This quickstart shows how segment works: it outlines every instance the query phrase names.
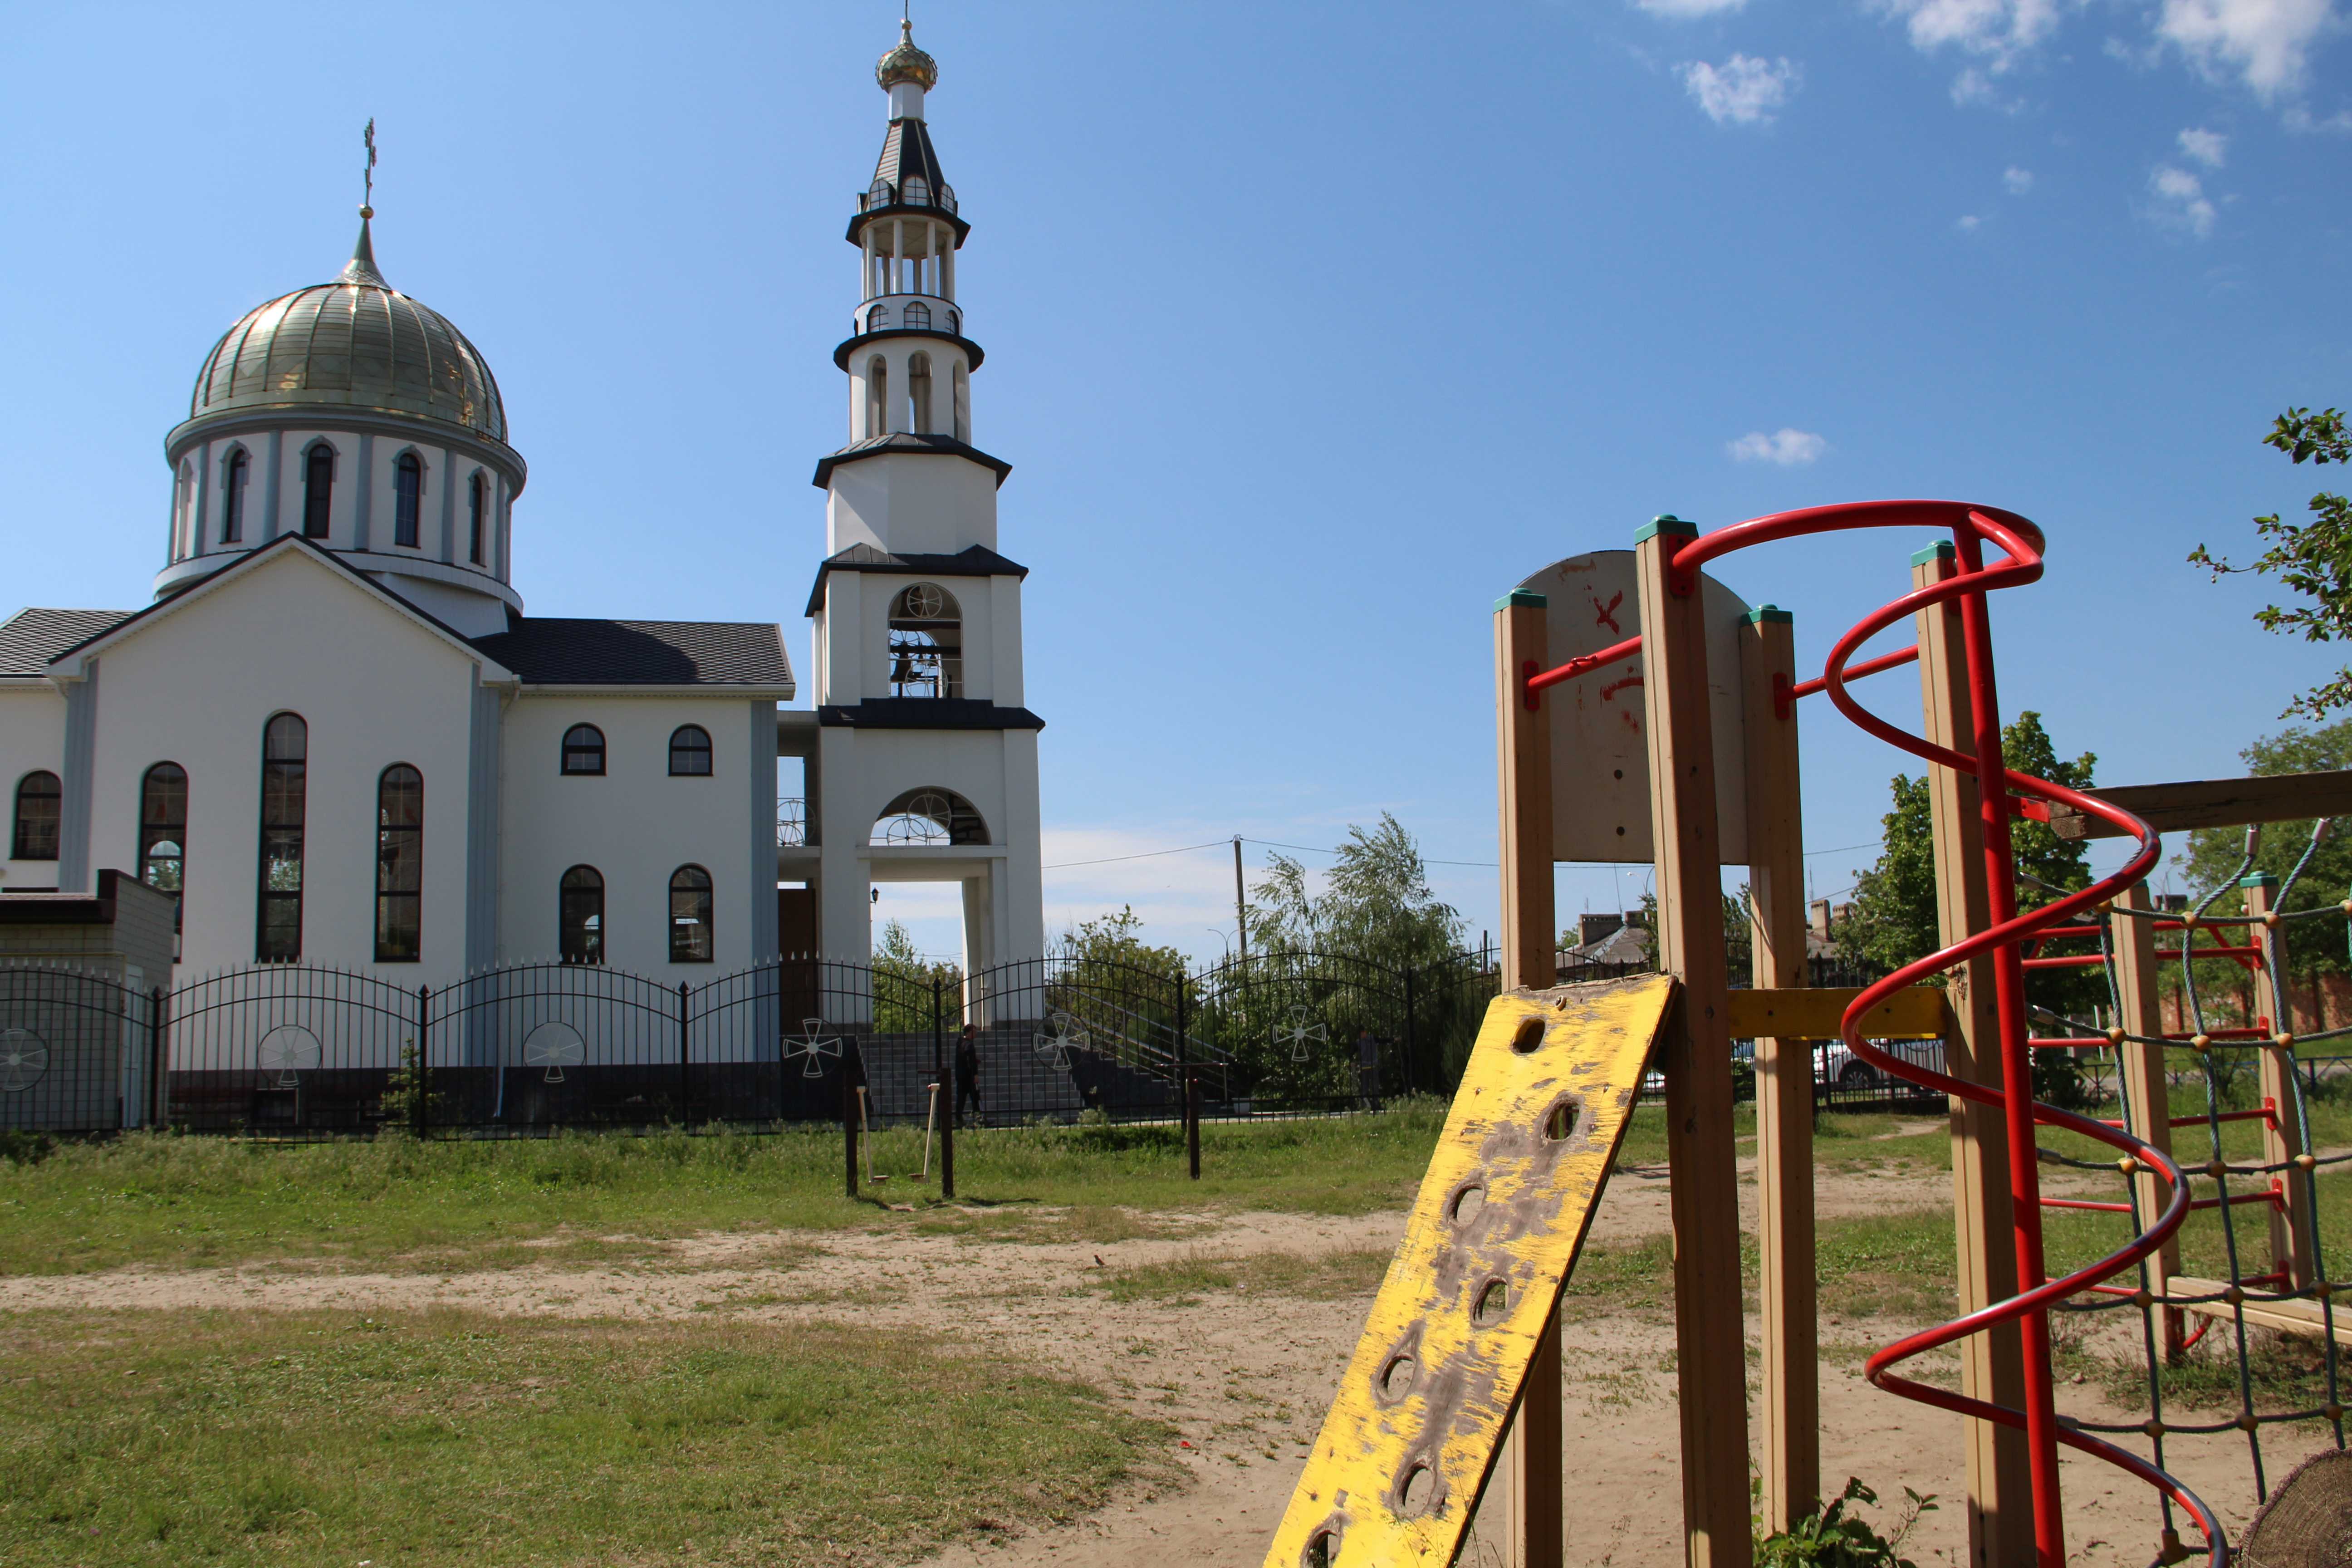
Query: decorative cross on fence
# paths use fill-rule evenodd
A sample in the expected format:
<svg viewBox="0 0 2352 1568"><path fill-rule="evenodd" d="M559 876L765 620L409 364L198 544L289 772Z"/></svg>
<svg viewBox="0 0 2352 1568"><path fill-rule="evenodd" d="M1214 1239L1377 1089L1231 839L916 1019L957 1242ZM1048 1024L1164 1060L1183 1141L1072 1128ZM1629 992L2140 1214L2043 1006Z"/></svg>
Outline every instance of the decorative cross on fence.
<svg viewBox="0 0 2352 1568"><path fill-rule="evenodd" d="M1041 1034L1035 1036L1035 1054L1054 1070L1066 1072L1071 1067L1070 1049L1087 1049L1089 1043L1089 1033L1066 1012L1056 1012L1049 1017L1055 1033L1050 1037Z"/></svg>
<svg viewBox="0 0 2352 1568"><path fill-rule="evenodd" d="M1291 1046L1291 1060L1303 1063L1310 1058L1308 1041L1320 1046L1328 1044L1328 1026L1321 1023L1307 1024L1308 1011L1303 1005L1294 1008L1290 1023L1286 1026L1277 1024L1273 1030L1273 1042L1278 1047L1286 1043Z"/></svg>
<svg viewBox="0 0 2352 1568"><path fill-rule="evenodd" d="M825 1024L820 1016L803 1019L803 1028L802 1037L786 1037L782 1043L782 1058L787 1061L796 1056L804 1056L808 1060L802 1076L807 1079L820 1079L824 1075L821 1057L827 1055L838 1058L843 1054L843 1041L839 1038L818 1038Z"/></svg>

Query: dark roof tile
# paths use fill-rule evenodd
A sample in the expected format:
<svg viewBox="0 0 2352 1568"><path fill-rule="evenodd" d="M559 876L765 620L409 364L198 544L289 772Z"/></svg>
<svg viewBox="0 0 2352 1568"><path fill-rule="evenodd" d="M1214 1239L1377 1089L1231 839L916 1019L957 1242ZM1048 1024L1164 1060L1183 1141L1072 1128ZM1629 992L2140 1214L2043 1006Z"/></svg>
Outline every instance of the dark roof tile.
<svg viewBox="0 0 2352 1568"><path fill-rule="evenodd" d="M513 621L508 632L473 639L473 645L529 684L604 686L649 685L743 686L789 686L793 679L778 626L772 623L649 622L523 616Z"/></svg>
<svg viewBox="0 0 2352 1568"><path fill-rule="evenodd" d="M133 612L26 608L0 625L0 677L44 675L49 663L57 655L108 630L130 617Z"/></svg>

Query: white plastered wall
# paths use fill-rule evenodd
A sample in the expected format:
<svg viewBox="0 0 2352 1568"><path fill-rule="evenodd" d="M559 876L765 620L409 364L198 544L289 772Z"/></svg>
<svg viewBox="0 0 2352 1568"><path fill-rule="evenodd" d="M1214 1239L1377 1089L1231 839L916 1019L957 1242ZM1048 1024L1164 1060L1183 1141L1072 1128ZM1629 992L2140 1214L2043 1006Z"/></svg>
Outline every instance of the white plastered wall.
<svg viewBox="0 0 2352 1568"><path fill-rule="evenodd" d="M0 889L56 887L58 871L58 861L12 860L16 790L26 773L43 770L62 775L66 704L60 693L46 680L26 681L0 681Z"/></svg>
<svg viewBox="0 0 2352 1568"><path fill-rule="evenodd" d="M772 821L762 825L770 859L766 865L747 865L753 838L750 704L743 698L602 696L529 688L507 708L502 731L499 961L510 963L553 960L560 955L559 887L565 869L581 863L593 867L604 879L605 964L675 984L698 984L773 955L754 952L748 910L760 878L773 897ZM688 863L704 867L713 881L714 963L673 965L667 957L668 888L672 873ZM709 776L673 777L667 773L669 736L688 722L701 726L711 737L713 770ZM601 776L561 773L562 734L579 723L594 724L605 736L606 773ZM772 732L773 701L762 712Z"/></svg>
<svg viewBox="0 0 2352 1568"><path fill-rule="evenodd" d="M470 697L478 681L473 657L299 548L285 550L247 573L185 596L101 653L92 772L90 867L136 872L141 784L150 764L171 760L189 773L183 971L198 973L255 962L262 735L268 718L281 710L300 714L308 728L302 961L373 973L405 986L439 983L464 971ZM373 953L378 780L383 769L398 762L419 768L425 785L422 961L378 965Z"/></svg>
<svg viewBox="0 0 2352 1568"><path fill-rule="evenodd" d="M985 466L959 457L886 453L838 464L833 470L827 502L828 552L836 553L860 542L894 552L954 553L976 544L993 551L997 541L996 473Z"/></svg>

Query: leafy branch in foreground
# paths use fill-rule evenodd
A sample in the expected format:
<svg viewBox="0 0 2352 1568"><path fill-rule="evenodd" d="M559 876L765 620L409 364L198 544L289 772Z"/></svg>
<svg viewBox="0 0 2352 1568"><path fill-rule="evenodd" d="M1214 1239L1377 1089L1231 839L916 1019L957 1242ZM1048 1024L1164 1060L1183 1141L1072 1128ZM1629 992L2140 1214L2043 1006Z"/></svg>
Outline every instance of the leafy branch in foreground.
<svg viewBox="0 0 2352 1568"><path fill-rule="evenodd" d="M2258 537L2269 544L2263 553L2245 566L2232 565L2200 544L2188 556L2189 563L2208 567L2217 581L2221 574L2251 572L2277 576L2287 588L2313 602L2286 609L2273 604L2256 612L2256 622L2273 632L2299 632L2306 642L2352 641L2352 500L2323 490L2309 500L2310 522L2285 521L2276 513L2253 519ZM2317 414L2297 406L2280 416L2263 443L2287 454L2294 464L2352 463L2352 436L2347 436L2345 412L2331 407ZM2301 714L2315 720L2352 706L2352 666L2291 701L2282 717Z"/></svg>
<svg viewBox="0 0 2352 1568"><path fill-rule="evenodd" d="M1867 1521L1845 1513L1848 1503L1877 1504L1876 1494L1857 1479L1850 1478L1843 1492L1824 1508L1799 1521L1793 1530L1775 1533L1757 1543L1757 1568L1916 1568L1913 1562L1899 1555L1900 1549L1923 1514L1936 1510L1936 1500L1906 1487L1906 1508L1891 1537L1881 1537Z"/></svg>

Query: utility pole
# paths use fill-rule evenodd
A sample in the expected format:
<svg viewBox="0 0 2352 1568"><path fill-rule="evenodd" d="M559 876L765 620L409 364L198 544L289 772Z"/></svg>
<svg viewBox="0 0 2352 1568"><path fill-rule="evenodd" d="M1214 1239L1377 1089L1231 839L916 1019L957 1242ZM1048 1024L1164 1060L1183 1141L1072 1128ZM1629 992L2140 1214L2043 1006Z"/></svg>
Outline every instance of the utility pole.
<svg viewBox="0 0 2352 1568"><path fill-rule="evenodd" d="M1246 924L1243 858L1243 837L1237 834L1233 839L1237 929L1237 946L1240 956L1245 960L1247 955L1246 942Z"/></svg>

